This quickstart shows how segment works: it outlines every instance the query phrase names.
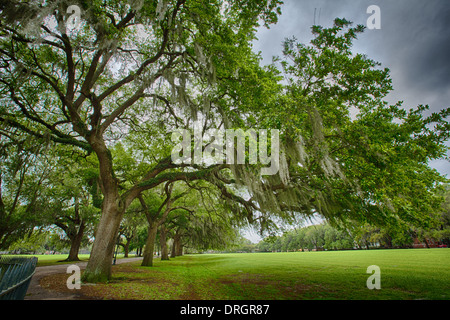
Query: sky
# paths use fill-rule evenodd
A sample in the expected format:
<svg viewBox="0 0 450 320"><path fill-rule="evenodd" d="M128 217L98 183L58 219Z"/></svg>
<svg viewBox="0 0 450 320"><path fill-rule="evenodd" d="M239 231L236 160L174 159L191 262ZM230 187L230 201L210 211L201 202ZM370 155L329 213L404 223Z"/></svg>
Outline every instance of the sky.
<svg viewBox="0 0 450 320"><path fill-rule="evenodd" d="M299 42L307 44L312 38L310 27L315 23L327 27L331 26L335 17L344 18L358 24L366 25L373 12L367 13L368 6L377 5L380 9L380 29L366 29L354 43L353 49L355 53L364 53L370 58L381 63L383 67L389 67L394 89L385 99L392 104L402 100L404 108L414 108L421 104L430 106L430 112L436 112L450 106L450 0L285 0L278 23L268 29L261 27L257 33L258 40L254 42L254 50L262 54L264 64L270 64L273 56L281 56L283 39L295 36ZM450 178L450 162L443 160L430 161L430 165L444 175ZM256 243L260 239L255 232L250 232L245 235Z"/></svg>

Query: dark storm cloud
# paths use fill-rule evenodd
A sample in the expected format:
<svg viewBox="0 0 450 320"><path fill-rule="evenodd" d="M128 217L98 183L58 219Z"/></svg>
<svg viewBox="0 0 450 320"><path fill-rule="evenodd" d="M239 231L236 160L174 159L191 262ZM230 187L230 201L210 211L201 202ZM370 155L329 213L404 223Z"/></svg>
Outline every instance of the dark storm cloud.
<svg viewBox="0 0 450 320"><path fill-rule="evenodd" d="M436 111L449 106L450 92L449 88L450 61L450 1L434 1L399 1L381 2L383 18L383 27L380 31L382 37L378 47L368 45L369 49L378 54L384 65L391 68L395 92L391 95L399 100L404 100L407 108L420 104L429 104L432 110Z"/></svg>
<svg viewBox="0 0 450 320"><path fill-rule="evenodd" d="M305 0L285 0L281 16L277 25L273 26L268 30L261 28L258 33L259 40L255 43L255 49L262 52L264 63L270 63L273 55L281 55L281 43L284 38L295 36L300 42L307 43L312 39L310 28L315 22L326 27L331 26L335 17L344 18L358 24L366 25L369 16L366 12L369 5L378 5L381 10L381 30L366 30L354 44L354 52L365 53L370 58L381 63L383 67L390 68L393 81L394 91L386 98L391 104L401 100L405 108L413 108L420 104L429 105L432 113L450 106L450 0ZM446 161L435 161L431 164L442 173L450 175L450 164Z"/></svg>

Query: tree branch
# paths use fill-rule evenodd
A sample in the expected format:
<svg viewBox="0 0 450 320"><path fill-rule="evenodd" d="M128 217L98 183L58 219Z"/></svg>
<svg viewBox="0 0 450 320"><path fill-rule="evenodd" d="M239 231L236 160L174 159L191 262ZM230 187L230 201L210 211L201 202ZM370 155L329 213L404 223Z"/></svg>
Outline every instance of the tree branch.
<svg viewBox="0 0 450 320"><path fill-rule="evenodd" d="M88 143L77 140L72 137L65 135L58 137L51 135L49 137L52 141L69 145L72 145L80 148L88 152L92 152L92 147ZM0 121L8 125L9 125L38 138L44 138L46 137L42 134L34 131L14 120L6 117L0 116Z"/></svg>
<svg viewBox="0 0 450 320"><path fill-rule="evenodd" d="M144 61L141 65L137 70L108 88L101 94L98 96L99 102L100 102L120 88L126 84L131 82L135 80L139 76L140 76L149 65L156 62L163 55L169 40L169 34L170 28L168 27L163 29L163 39L160 47L156 54L150 58ZM172 22L175 18L180 8L185 2L185 0L179 0L172 14Z"/></svg>

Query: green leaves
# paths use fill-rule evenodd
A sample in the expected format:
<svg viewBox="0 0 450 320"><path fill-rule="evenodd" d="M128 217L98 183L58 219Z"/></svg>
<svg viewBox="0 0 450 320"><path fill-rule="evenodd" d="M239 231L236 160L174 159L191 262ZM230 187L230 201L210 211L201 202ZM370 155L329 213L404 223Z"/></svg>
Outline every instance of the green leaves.
<svg viewBox="0 0 450 320"><path fill-rule="evenodd" d="M165 182L204 180L218 188L222 196L235 203L230 207L238 219L245 217L263 229L274 228L277 218L288 222L317 212L331 220L370 220L378 223L400 220L424 222L438 203L433 193L442 177L428 167L427 161L445 156L444 141L449 138L448 109L425 118L426 106L407 111L399 105L390 106L383 100L393 88L389 70L364 55L352 52L353 41L364 29L362 25L354 26L347 19L335 19L333 27L312 26L313 40L308 44L298 43L295 38L285 40L282 48L283 56L267 67L260 66L261 56L252 52L251 43L260 24L268 25L277 22L281 1L231 0L160 0L131 2L95 0L81 3L83 23L80 28L68 33L64 29L64 5L55 9L52 3L42 3L48 18L38 20L40 28L28 34L18 18L15 24L6 24L14 16L2 11L0 43L0 93L7 104L1 107L0 120L5 132L13 136L19 131L46 141L67 145L65 153L68 159L80 155L79 149L86 153L86 162L79 168L73 165L74 185L85 183L96 207L101 205L100 191L108 189L113 200L129 205L139 192L154 188ZM231 168L229 177L220 173L225 167L208 168L190 165L177 165L167 162L172 146L170 135L175 128L189 128L199 118L205 128L257 128L279 129L283 143L281 150L284 178L255 176L250 168ZM246 192L236 187L236 180L246 187Z"/></svg>
<svg viewBox="0 0 450 320"><path fill-rule="evenodd" d="M278 193L295 194L291 201L303 204L303 209L297 212L307 215L315 211L333 222L345 221L353 219L362 222L367 221L378 224L400 225L406 223L429 225L433 211L437 210L439 201L435 194L438 184L446 180L428 166L428 161L445 156L448 149L444 144L448 131L448 109L425 118L426 107L422 106L408 111L399 103L390 107L383 99L393 88L388 69L380 69L380 64L363 55L352 52L352 41L364 30L363 26L351 27L351 23L344 19L336 19L331 29L313 25L312 31L315 36L310 45L301 44L294 38L285 40L283 48L284 58L278 60L287 81L283 91L268 103L268 107L262 113L261 122L269 125L280 124L284 137L291 184L287 189ZM300 157L294 149L301 146L306 156ZM285 200L286 207L295 207L289 200Z"/></svg>

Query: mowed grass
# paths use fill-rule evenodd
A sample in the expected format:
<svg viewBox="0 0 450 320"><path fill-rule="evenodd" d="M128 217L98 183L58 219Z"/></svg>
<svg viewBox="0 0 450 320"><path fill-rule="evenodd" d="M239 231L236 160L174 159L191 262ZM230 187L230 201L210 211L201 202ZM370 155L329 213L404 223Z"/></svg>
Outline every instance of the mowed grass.
<svg viewBox="0 0 450 320"><path fill-rule="evenodd" d="M38 261L37 266L42 266L60 264L73 264L73 262L70 262L64 261L68 256L67 254L63 254L45 255L41 254L43 255L27 255L27 257L37 257ZM81 261L88 261L90 255L88 254L79 254L78 256Z"/></svg>
<svg viewBox="0 0 450 320"><path fill-rule="evenodd" d="M108 284L82 285L81 293L86 296L102 299L171 299L231 300L320 299L394 299L398 300L421 299L450 299L450 249L401 249L397 250L373 250L279 253L221 254L187 255L166 261L156 259L154 267L141 267L139 262L113 266L113 278ZM370 274L365 272L370 265L378 265L381 271L381 290L369 290L365 284Z"/></svg>
<svg viewBox="0 0 450 320"><path fill-rule="evenodd" d="M37 257L38 259L37 266L43 266L59 264L71 264L74 262L70 262L64 261L69 256L66 254L52 254L48 255L42 254L29 254L25 255L3 255L1 256L8 257L27 257L25 258ZM88 261L90 255L88 254L79 254L78 256L81 262L82 261Z"/></svg>

